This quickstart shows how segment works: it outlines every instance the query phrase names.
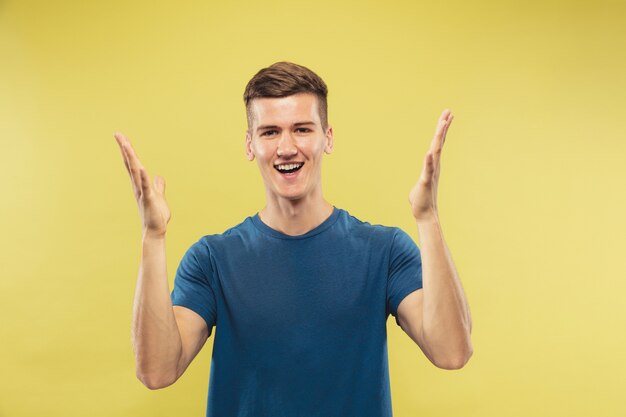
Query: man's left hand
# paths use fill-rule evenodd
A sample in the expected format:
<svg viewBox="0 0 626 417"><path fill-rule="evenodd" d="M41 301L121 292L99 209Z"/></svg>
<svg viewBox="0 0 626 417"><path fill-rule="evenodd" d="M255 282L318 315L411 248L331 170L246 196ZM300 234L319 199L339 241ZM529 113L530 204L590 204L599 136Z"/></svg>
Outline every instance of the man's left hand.
<svg viewBox="0 0 626 417"><path fill-rule="evenodd" d="M440 169L440 161L441 153L445 140L448 129L454 117L450 110L446 109L440 116L430 148L424 157L423 168L419 179L410 192L409 197L409 202L412 208L412 213L417 222L434 220L438 220L437 203L437 192Z"/></svg>

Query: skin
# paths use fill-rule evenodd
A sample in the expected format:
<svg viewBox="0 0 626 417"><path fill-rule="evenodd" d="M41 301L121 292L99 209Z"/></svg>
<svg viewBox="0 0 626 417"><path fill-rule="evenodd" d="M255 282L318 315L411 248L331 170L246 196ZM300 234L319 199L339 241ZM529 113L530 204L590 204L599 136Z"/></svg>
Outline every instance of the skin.
<svg viewBox="0 0 626 417"><path fill-rule="evenodd" d="M171 213L165 198L165 178L155 175L153 183L128 139L121 132L115 135L139 210L142 226L142 256L133 306L132 339L136 360L136 375L149 389L158 389L171 385L181 376L207 340L210 332L203 318L191 310L180 306L172 306L166 268L165 235ZM259 213L261 220L274 229L289 235L301 235L322 223L332 212L333 206L322 197L321 168L323 156L332 152L334 143L332 127L322 128L315 95L302 93L286 97L255 99L251 104L253 123L246 132L245 151L248 161L256 160L265 185L266 205ZM441 152L453 115L446 109L441 116L430 148L425 157L422 172L418 181L409 193L409 202L420 234L423 272L423 288L408 295L398 307L398 320L402 328L416 343L435 365L445 369L457 369L463 366L472 354L470 338L471 322L468 306L448 249L443 239L437 211L437 192ZM296 180L285 180L274 168L275 163L305 162Z"/></svg>
<svg viewBox="0 0 626 417"><path fill-rule="evenodd" d="M437 206L437 194L440 171L440 160L448 129L454 117L447 108L440 116L431 145L424 158L420 177L410 192L408 200L418 228L421 245L423 288L413 292L404 298L398 307L398 321L401 327L421 349L431 362L442 369L458 369L464 366L472 355L471 333L472 323L468 304L449 250L443 237Z"/></svg>
<svg viewBox="0 0 626 417"><path fill-rule="evenodd" d="M260 219L269 226L288 235L301 235L319 225L332 213L333 207L322 196L321 172L323 155L332 153L334 143L332 125L323 130L318 111L317 97L313 94L301 93L281 98L258 98L253 100L250 106L252 117L252 124L246 132L245 151L249 161L256 160L265 185L266 205L259 213ZM305 162L295 180L287 180L273 167L276 163Z"/></svg>
<svg viewBox="0 0 626 417"><path fill-rule="evenodd" d="M141 163L129 140L121 133L115 133L115 138L119 146L123 161L130 178L133 194L137 202L142 223L142 254L133 305L132 330L132 340L136 361L136 375L145 386L151 389L164 388L174 383L182 374L205 343L209 335L209 330L203 318L190 309L172 305L168 280L165 245L166 227L171 217L170 211L165 198L165 179L155 175L154 182L150 182L148 173Z"/></svg>

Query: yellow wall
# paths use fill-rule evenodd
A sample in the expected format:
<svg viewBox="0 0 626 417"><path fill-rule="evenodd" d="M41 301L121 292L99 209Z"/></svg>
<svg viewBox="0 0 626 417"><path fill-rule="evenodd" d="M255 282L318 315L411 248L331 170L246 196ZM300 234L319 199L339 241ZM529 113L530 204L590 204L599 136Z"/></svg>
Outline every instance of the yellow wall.
<svg viewBox="0 0 626 417"><path fill-rule="evenodd" d="M243 88L255 71L281 59L309 66L329 84L329 116L335 132L335 153L325 157L323 179L326 199L367 221L401 227L419 242L406 197L420 172L440 112L448 107L456 114L442 156L439 204L443 231L467 293L473 317L474 356L462 371L436 369L393 321L388 321L391 383L395 416L626 416L622 392L626 385L625 230L626 130L626 5L625 1L447 2L379 1L245 2L5 1L0 2L0 175L2 185L0 311L0 416L204 416L213 336L180 381L165 390L149 391L135 378L130 335L131 309L140 253L140 222L130 183L112 132L126 132L151 176L164 175L172 214L167 245L170 282L184 251L203 234L219 233L262 208L265 194L256 163L245 160Z"/></svg>

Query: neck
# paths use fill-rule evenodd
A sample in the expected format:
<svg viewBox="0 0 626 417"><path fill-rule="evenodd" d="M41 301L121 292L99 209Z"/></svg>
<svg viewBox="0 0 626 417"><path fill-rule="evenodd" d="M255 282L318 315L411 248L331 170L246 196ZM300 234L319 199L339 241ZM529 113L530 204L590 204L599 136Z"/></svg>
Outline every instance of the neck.
<svg viewBox="0 0 626 417"><path fill-rule="evenodd" d="M293 236L303 235L321 224L333 213L333 206L321 197L308 202L306 199L295 200L277 199L268 201L266 205L259 213L260 220L273 229L288 235Z"/></svg>

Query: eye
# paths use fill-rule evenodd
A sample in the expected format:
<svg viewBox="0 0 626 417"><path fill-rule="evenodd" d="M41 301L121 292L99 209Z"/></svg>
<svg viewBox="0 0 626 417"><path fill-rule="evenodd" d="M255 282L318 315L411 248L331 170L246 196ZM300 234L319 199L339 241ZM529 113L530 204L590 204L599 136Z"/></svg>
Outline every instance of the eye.
<svg viewBox="0 0 626 417"><path fill-rule="evenodd" d="M276 130L269 130L264 132L260 135L263 136L269 136L274 132L276 132Z"/></svg>
<svg viewBox="0 0 626 417"><path fill-rule="evenodd" d="M311 131L311 129L305 128L297 128L296 130L302 131L304 133Z"/></svg>

